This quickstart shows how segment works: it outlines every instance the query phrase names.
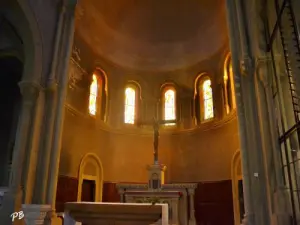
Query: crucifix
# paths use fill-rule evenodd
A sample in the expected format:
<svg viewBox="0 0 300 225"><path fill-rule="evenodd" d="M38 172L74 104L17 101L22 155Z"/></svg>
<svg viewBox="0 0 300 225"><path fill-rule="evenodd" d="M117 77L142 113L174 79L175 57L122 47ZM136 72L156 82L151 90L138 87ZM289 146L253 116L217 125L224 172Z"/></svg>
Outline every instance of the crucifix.
<svg viewBox="0 0 300 225"><path fill-rule="evenodd" d="M154 149L153 153L154 159L154 164L158 164L158 155L159 137L159 127L160 125L169 124L174 124L178 121L176 120L158 120L158 119L154 117L152 122L139 123L142 125L150 125L150 123L153 127L154 136L153 145Z"/></svg>

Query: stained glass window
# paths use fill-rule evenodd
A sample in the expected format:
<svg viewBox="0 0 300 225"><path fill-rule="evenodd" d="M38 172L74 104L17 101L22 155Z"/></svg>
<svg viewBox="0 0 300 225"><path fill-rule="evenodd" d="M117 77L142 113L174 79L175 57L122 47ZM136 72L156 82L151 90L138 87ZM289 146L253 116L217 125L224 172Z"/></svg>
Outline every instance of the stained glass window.
<svg viewBox="0 0 300 225"><path fill-rule="evenodd" d="M175 104L175 91L171 89L168 89L164 94L164 120L174 120L176 119ZM168 125L174 125L174 123L169 123L171 124L165 124Z"/></svg>
<svg viewBox="0 0 300 225"><path fill-rule="evenodd" d="M125 105L124 118L124 122L128 124L134 124L135 120L135 109L136 93L135 89L130 87L127 87L125 91Z"/></svg>
<svg viewBox="0 0 300 225"><path fill-rule="evenodd" d="M98 87L98 82L97 77L98 76L94 75L93 74L92 81L90 88L89 105L89 113L94 116L95 114L96 116L97 103Z"/></svg>
<svg viewBox="0 0 300 225"><path fill-rule="evenodd" d="M211 80L209 79L208 79L203 82L203 92L204 110L204 120L210 119L213 118L214 114L213 109L213 100L211 84Z"/></svg>

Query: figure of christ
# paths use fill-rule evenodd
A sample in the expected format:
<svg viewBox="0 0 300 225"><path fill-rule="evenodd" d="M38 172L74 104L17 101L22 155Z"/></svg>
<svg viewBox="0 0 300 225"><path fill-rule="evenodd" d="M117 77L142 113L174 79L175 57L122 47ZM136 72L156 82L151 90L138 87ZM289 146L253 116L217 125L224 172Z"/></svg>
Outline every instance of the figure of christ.
<svg viewBox="0 0 300 225"><path fill-rule="evenodd" d="M138 124L143 125L147 125L152 124L153 128L154 135L153 146L154 147L153 152L154 160L154 164L158 164L158 156L159 138L159 126L161 125L168 124L172 124L177 122L177 120L158 120L155 118L154 117L152 122L141 122Z"/></svg>

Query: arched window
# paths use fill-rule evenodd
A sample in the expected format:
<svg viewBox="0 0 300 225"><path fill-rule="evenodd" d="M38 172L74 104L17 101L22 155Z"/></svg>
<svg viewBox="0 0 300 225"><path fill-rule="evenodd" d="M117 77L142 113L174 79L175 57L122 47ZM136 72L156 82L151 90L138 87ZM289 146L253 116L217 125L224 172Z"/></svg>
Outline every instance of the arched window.
<svg viewBox="0 0 300 225"><path fill-rule="evenodd" d="M107 101L108 94L107 90L107 77L105 73L102 69L98 68L94 71L94 72L92 76L89 92L89 96L88 103L89 114L93 117L99 119L103 121L106 121Z"/></svg>
<svg viewBox="0 0 300 225"><path fill-rule="evenodd" d="M90 86L89 103L89 111L90 115L95 116L97 111L97 105L98 89L98 80L96 75L94 73L92 77L92 82Z"/></svg>
<svg viewBox="0 0 300 225"><path fill-rule="evenodd" d="M232 62L230 54L226 57L224 68L224 74L223 78L224 82L224 89L223 87L224 93L225 108L227 115L231 110L236 108L236 104L234 88L234 83L233 79L234 79L233 75Z"/></svg>
<svg viewBox="0 0 300 225"><path fill-rule="evenodd" d="M175 120L176 118L176 92L174 88L172 87L167 87L169 88L165 88L163 92L163 120ZM175 125L175 123L168 123L164 125Z"/></svg>
<svg viewBox="0 0 300 225"><path fill-rule="evenodd" d="M203 116L204 120L206 120L210 119L214 117L213 102L213 94L211 84L211 80L209 79L205 79L202 84L202 101L204 112L203 111Z"/></svg>
<svg viewBox="0 0 300 225"><path fill-rule="evenodd" d="M136 92L135 88L131 87L126 87L125 92L125 101L124 118L124 123L129 124L133 124L135 123L136 113Z"/></svg>

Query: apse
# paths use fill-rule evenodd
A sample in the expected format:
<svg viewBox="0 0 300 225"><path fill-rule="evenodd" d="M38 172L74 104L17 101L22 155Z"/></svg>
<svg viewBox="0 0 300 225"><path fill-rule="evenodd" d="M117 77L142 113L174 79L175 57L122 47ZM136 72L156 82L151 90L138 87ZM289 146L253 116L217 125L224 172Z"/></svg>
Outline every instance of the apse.
<svg viewBox="0 0 300 225"><path fill-rule="evenodd" d="M137 1L133 0L117 0L113 1L107 0L81 0L78 5L76 11L76 34L93 49L94 53L102 57L116 65L126 68L139 70L158 71L174 70L179 69L193 65L215 54L228 40L227 36L226 17L225 13L224 0L212 0L208 1L190 0L189 1L183 0L174 1L170 0L161 1L141 0Z"/></svg>

